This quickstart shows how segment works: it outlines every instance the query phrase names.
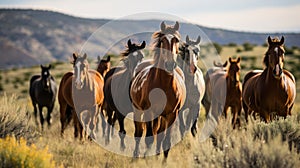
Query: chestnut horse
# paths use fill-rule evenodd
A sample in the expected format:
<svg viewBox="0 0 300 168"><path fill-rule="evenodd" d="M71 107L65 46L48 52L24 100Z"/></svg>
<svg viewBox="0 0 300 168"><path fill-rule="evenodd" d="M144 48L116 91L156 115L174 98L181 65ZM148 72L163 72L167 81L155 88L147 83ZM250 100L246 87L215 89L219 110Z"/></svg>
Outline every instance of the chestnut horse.
<svg viewBox="0 0 300 168"><path fill-rule="evenodd" d="M246 75L247 79L244 80L243 97L243 104L244 110L247 114L253 111L259 113L261 117L267 123L271 121L271 115L274 114L278 116L283 116L285 119L287 115L291 115L292 108L294 104L296 93L295 79L293 75L288 71L283 69L284 61L284 36L280 40L277 38L271 39L270 35L268 38L268 44L269 46L263 61L266 67L261 73L259 72L255 73L250 71L251 75Z"/></svg>
<svg viewBox="0 0 300 168"><path fill-rule="evenodd" d="M174 26L167 26L163 21L160 26L161 30L154 33L152 37L154 40L153 44L154 48L154 54L153 65L147 66L139 72L137 74L133 80L130 90L131 99L134 106L135 141L136 141L134 153L133 152L134 157L139 157L140 152L139 147L140 142L144 129L146 129L146 138L145 138L147 149L145 156L149 152L154 140L153 134L157 138L156 143L156 151L159 155L162 145L165 158L166 159L171 146L171 131L179 111L185 102L186 92L184 81L184 75L181 69L176 64L177 56L179 49L180 34L178 33L179 25L178 21Z"/></svg>
<svg viewBox="0 0 300 168"><path fill-rule="evenodd" d="M191 129L191 133L195 138L197 131L197 123L200 111L201 101L204 95L205 91L205 83L202 71L200 69L197 65L197 61L200 55L200 37L199 35L196 41L189 40L189 36L186 36L186 42L180 46L180 56L178 60L179 66L182 69L185 76L186 94L186 100L182 109L179 113L180 129L182 139L186 130ZM189 110L185 121L184 120L184 113L187 109Z"/></svg>
<svg viewBox="0 0 300 168"><path fill-rule="evenodd" d="M87 55L81 56L76 55L78 54L73 54L73 64L74 72L69 72L64 75L61 81L59 89L58 98L60 106L60 118L62 127L61 128L61 134L63 135L65 127L70 120L72 115L74 122L74 134L75 138L78 137L78 132L80 135L80 140L87 138L84 134L90 130L90 138L96 138L95 132L95 125L97 122L97 117L99 109L103 102L104 98L103 90L104 82L103 78L97 71L89 69L89 65L87 61Z"/></svg>
<svg viewBox="0 0 300 168"><path fill-rule="evenodd" d="M53 110L55 102L57 91L57 86L55 82L54 77L50 75L51 64L47 67L41 65L41 75L35 75L31 77L30 84L29 92L32 102L32 104L34 108L34 115L36 124L38 124L37 117L37 108L36 106L38 105L40 120L42 131L44 127L44 118L42 110L43 110L43 106L47 108L47 115L46 119L47 119L48 126L50 126L52 121L51 120L52 116L51 114Z"/></svg>
<svg viewBox="0 0 300 168"><path fill-rule="evenodd" d="M242 106L242 88L240 80L240 57L237 58L237 60L233 60L230 56L229 61L230 64L227 72L226 80L227 84L227 93L224 110L225 118L227 118L227 110L230 106L231 107L232 117L232 122L233 128L236 128L236 124L239 124L240 127L240 118Z"/></svg>
<svg viewBox="0 0 300 168"><path fill-rule="evenodd" d="M133 112L131 101L129 95L130 86L133 76L134 70L136 66L144 57L142 50L144 49L146 45L145 41L139 45L131 42L130 38L127 43L127 49L121 54L123 57L122 61L124 62L124 67L120 67L116 69L114 68L110 70L114 72L112 73L108 72L105 78L104 95L105 95L106 111L108 119L108 123L111 125L107 127L106 140L106 144L108 144L110 140L110 134L111 128L116 120L117 119L119 123L120 128L119 132L119 136L121 140L121 150L125 150L125 145L124 140L126 133L124 126L124 120L128 113Z"/></svg>

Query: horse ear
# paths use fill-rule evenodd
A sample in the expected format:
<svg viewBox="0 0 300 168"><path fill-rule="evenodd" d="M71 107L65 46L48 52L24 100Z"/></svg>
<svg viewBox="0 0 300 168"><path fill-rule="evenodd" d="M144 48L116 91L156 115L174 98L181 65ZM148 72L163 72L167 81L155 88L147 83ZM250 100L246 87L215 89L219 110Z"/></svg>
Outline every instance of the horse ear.
<svg viewBox="0 0 300 168"><path fill-rule="evenodd" d="M40 67L43 69L44 68L42 64L40 64Z"/></svg>
<svg viewBox="0 0 300 168"><path fill-rule="evenodd" d="M50 64L49 63L48 69L51 69L52 65Z"/></svg>
<svg viewBox="0 0 300 168"><path fill-rule="evenodd" d="M128 47L130 48L132 45L131 40L130 38L127 42Z"/></svg>
<svg viewBox="0 0 300 168"><path fill-rule="evenodd" d="M239 56L237 59L237 63L239 63L241 59Z"/></svg>
<svg viewBox="0 0 300 168"><path fill-rule="evenodd" d="M179 30L179 22L177 20L174 26L174 29L177 30Z"/></svg>
<svg viewBox="0 0 300 168"><path fill-rule="evenodd" d="M229 62L232 63L232 59L233 58L229 57Z"/></svg>
<svg viewBox="0 0 300 168"><path fill-rule="evenodd" d="M280 41L280 45L283 45L284 43L284 36L282 36Z"/></svg>
<svg viewBox="0 0 300 168"><path fill-rule="evenodd" d="M186 43L189 43L190 40L188 34L186 37Z"/></svg>
<svg viewBox="0 0 300 168"><path fill-rule="evenodd" d="M85 53L84 52L83 58L86 59L87 58L87 54Z"/></svg>
<svg viewBox="0 0 300 168"><path fill-rule="evenodd" d="M160 26L162 32L163 31L166 29L166 25L164 21L163 21Z"/></svg>
<svg viewBox="0 0 300 168"><path fill-rule="evenodd" d="M106 61L109 62L110 60L110 56L108 56Z"/></svg>
<svg viewBox="0 0 300 168"><path fill-rule="evenodd" d="M269 45L272 44L272 40L270 36L268 36L268 43Z"/></svg>
<svg viewBox="0 0 300 168"><path fill-rule="evenodd" d="M98 62L100 63L101 61L101 59L99 55L97 57Z"/></svg>
<svg viewBox="0 0 300 168"><path fill-rule="evenodd" d="M199 35L196 42L198 45L200 43L201 39L200 35Z"/></svg>
<svg viewBox="0 0 300 168"><path fill-rule="evenodd" d="M76 53L73 53L73 59L76 60L78 56L77 55Z"/></svg>
<svg viewBox="0 0 300 168"><path fill-rule="evenodd" d="M223 65L223 67L226 67L228 63L227 59L226 61Z"/></svg>
<svg viewBox="0 0 300 168"><path fill-rule="evenodd" d="M140 49L144 49L146 45L146 43L147 42L143 41L140 47Z"/></svg>

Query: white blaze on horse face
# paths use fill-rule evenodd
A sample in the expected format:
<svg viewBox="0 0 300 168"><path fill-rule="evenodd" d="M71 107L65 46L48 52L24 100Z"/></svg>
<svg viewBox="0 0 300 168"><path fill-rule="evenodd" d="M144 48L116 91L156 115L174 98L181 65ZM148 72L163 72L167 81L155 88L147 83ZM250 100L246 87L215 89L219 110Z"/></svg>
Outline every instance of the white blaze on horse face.
<svg viewBox="0 0 300 168"><path fill-rule="evenodd" d="M133 51L133 56L137 56L138 54L138 52L136 50L134 53Z"/></svg>
<svg viewBox="0 0 300 168"><path fill-rule="evenodd" d="M75 66L77 67L77 72L74 73L77 73L77 76L75 80L75 86L78 88L82 86L80 86L81 84L80 77L80 73L81 69L80 71L81 62L77 62Z"/></svg>
<svg viewBox="0 0 300 168"><path fill-rule="evenodd" d="M275 51L278 56L278 47L275 47L274 51Z"/></svg>
<svg viewBox="0 0 300 168"><path fill-rule="evenodd" d="M276 74L277 76L281 75L278 73L280 73L280 69L279 64L276 64L275 68Z"/></svg>

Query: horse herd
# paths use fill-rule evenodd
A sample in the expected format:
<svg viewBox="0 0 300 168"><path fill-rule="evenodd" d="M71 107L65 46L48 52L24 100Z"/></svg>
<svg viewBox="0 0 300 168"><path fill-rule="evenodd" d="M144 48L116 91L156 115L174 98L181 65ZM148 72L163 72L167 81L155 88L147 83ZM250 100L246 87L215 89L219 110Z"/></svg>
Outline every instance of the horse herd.
<svg viewBox="0 0 300 168"><path fill-rule="evenodd" d="M147 149L150 149L156 137L156 153L160 153L162 147L165 158L167 158L171 143L172 128L176 119L179 119L179 128L182 139L185 132L190 129L193 136L197 134L197 121L202 103L206 111L207 118L212 118L217 124L219 116L223 113L227 117L227 109L231 106L233 128L240 126L241 111L243 106L246 121L248 122L248 115L257 114L266 122L270 122L275 116L284 116L290 115L294 103L296 94L295 79L291 73L283 69L284 55L284 36L280 39L267 37L269 46L263 61L266 67L264 70L254 70L247 73L242 85L240 81L240 56L236 59L229 57L229 67L227 61L223 64L213 62L215 67L208 69L205 77L196 62L200 57L200 36L194 41L187 36L185 42L180 42L179 24L177 21L173 27L162 22L159 30L153 34L153 59L143 60L144 56L143 51L146 45L145 40L140 44L135 44L128 40L126 49L122 54L123 66L111 68L110 57L101 60L98 56L99 64L97 70L90 69L86 54L82 55L73 54L73 71L65 73L60 83L58 93L58 100L60 107L61 136L72 119L74 123L74 136L83 139L90 138L95 139L99 117L102 121L102 133L105 138L105 142L109 143L114 123L118 120L120 128L119 135L121 142L121 150L126 148L124 140L126 133L124 125L124 118L133 111L135 146L133 153L134 157L139 157L140 153L139 147L141 139L145 131L145 141ZM57 91L55 80L50 74L49 67L41 66L42 70L41 75L34 75L30 81L30 95L34 109L35 118L37 123L37 104L39 111L40 121L43 130L44 118L42 112L42 107L48 107L47 120L49 127L51 123L51 113L53 109ZM188 109L188 114L184 115Z"/></svg>

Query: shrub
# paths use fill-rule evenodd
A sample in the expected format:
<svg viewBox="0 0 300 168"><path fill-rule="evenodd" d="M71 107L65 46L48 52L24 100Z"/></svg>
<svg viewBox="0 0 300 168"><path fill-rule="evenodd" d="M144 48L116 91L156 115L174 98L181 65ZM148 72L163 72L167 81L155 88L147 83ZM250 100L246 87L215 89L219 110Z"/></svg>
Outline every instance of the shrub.
<svg viewBox="0 0 300 168"><path fill-rule="evenodd" d="M17 96L13 95L9 97L4 93L5 94L1 95L0 102L1 106L0 107L0 138L3 138L10 135L14 135L18 140L21 137L27 138L25 139L29 140L33 140L37 135L35 131L29 125L29 116L30 115L26 114L27 109L25 105L23 105L17 101Z"/></svg>
<svg viewBox="0 0 300 168"><path fill-rule="evenodd" d="M252 51L254 47L254 45L247 42L243 44L244 50L247 51Z"/></svg>
<svg viewBox="0 0 300 168"><path fill-rule="evenodd" d="M220 54L222 50L222 46L221 45L217 43L213 43L214 46L218 54Z"/></svg>
<svg viewBox="0 0 300 168"><path fill-rule="evenodd" d="M47 146L45 149L41 149L41 150L37 149L35 145L33 144L29 146L26 145L26 141L22 138L18 141L14 138L16 137L7 137L4 139L0 139L0 159L1 167L33 167L31 168L40 167L45 167L49 168L51 167L55 167L55 163L52 159L52 155L48 152Z"/></svg>

